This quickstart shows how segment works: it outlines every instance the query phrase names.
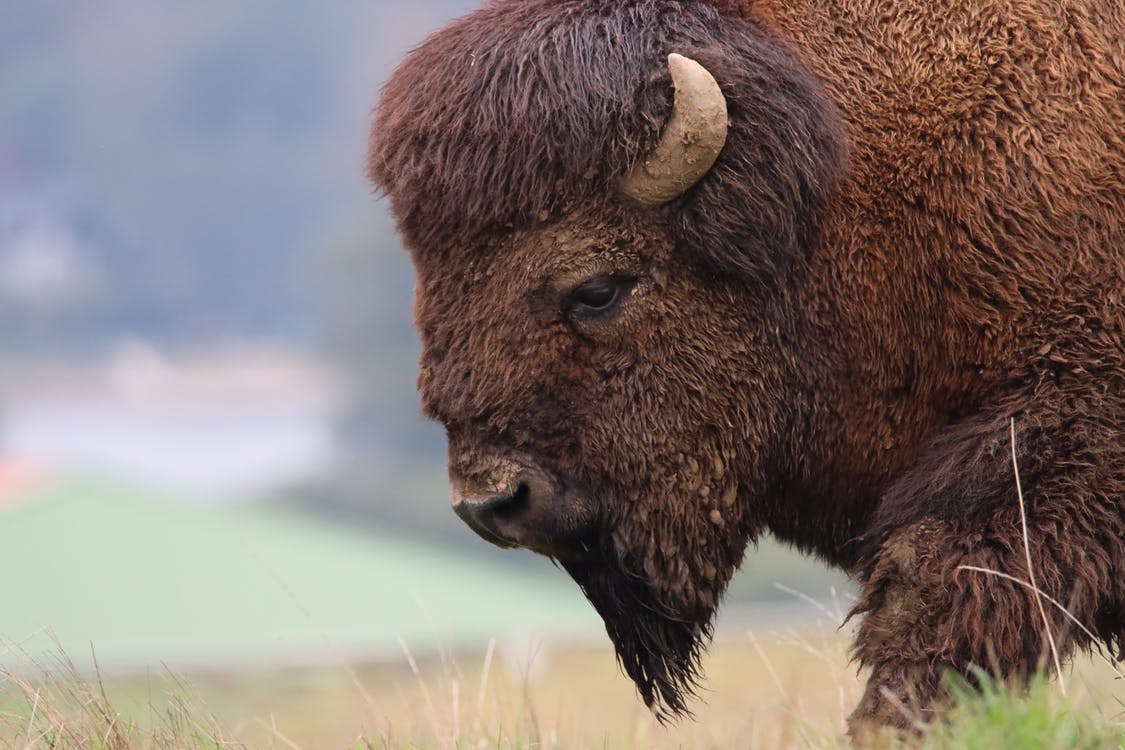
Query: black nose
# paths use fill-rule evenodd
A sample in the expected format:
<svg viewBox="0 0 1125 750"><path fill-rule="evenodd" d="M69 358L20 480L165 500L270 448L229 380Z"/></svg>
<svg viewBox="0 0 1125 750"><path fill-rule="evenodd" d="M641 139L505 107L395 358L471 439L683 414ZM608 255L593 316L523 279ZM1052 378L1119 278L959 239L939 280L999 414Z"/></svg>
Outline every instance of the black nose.
<svg viewBox="0 0 1125 750"><path fill-rule="evenodd" d="M511 548L518 546L518 542L501 532L501 526L504 521L511 518L527 503L530 490L526 483L520 483L512 493L491 496L481 500L462 499L453 505L453 509L457 515L484 539L500 547Z"/></svg>

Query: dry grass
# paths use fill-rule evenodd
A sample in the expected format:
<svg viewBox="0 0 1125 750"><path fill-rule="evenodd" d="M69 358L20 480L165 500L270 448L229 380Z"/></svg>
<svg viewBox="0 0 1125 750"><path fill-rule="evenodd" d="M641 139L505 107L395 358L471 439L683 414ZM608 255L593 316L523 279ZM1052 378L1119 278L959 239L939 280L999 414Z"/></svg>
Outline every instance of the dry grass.
<svg viewBox="0 0 1125 750"><path fill-rule="evenodd" d="M177 689L168 692L160 702L151 702L145 714L125 713L110 696L100 674L83 675L62 651L49 663L33 660L13 645L3 649L5 657L14 657L16 666L0 670L0 746L14 750L40 750L45 748L105 750L146 750L150 748L217 748L240 747L240 743L227 734L186 682L170 677Z"/></svg>
<svg viewBox="0 0 1125 750"><path fill-rule="evenodd" d="M629 682L618 672L608 648L549 649L541 645L510 646L459 659L449 655L350 670L342 668L250 675L197 675L190 684L170 676L106 680L80 675L64 662L6 675L7 689L0 688L0 746L16 748L174 748L247 747L306 748L355 747L512 748L537 747L728 747L748 743L764 747L836 747L844 715L859 693L856 678L844 666L841 638L832 632L796 637L774 635L717 645L708 661L709 680L694 719L664 728L641 706Z"/></svg>
<svg viewBox="0 0 1125 750"><path fill-rule="evenodd" d="M17 750L83 748L114 750L158 748L268 748L314 750L325 748L843 748L843 721L859 696L862 681L847 664L844 636L829 629L814 632L751 634L717 643L707 661L708 682L693 719L664 728L640 705L629 682L617 672L610 652L603 648L550 649L533 645L499 647L469 656L442 655L417 660L410 654L394 664L243 675L195 675L190 684L170 675L108 680L79 675L64 659L45 666L27 662L0 687L0 746ZM1104 664L1086 660L1069 672L1070 696L1064 700L1055 687L1041 703L1054 711L1074 709L1105 724L1123 720L1122 683ZM1120 748L1113 744L1091 744L1095 747Z"/></svg>

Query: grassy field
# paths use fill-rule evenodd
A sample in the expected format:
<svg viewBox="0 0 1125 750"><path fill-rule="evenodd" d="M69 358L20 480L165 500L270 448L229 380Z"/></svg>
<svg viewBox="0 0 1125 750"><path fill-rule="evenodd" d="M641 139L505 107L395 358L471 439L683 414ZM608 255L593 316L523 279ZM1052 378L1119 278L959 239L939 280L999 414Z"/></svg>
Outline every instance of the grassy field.
<svg viewBox="0 0 1125 750"><path fill-rule="evenodd" d="M746 617L731 606L719 620L720 637L705 661L707 678L693 719L662 727L640 704L630 683L619 673L596 618L564 576L530 576L527 553L512 553L493 562L463 558L391 535L333 529L267 507L213 507L165 499L150 490L87 477L51 483L4 509L0 543L12 564L0 576L6 604L0 611L0 748L183 749L237 747L318 750L325 748L841 748L845 718L860 697L863 676L847 663L846 634L836 631L841 613L814 610L804 619L762 617L766 605L756 604ZM1039 685L1014 701L1004 690L968 701L950 724L930 734L930 749L975 748L1125 750L1125 679L1103 662L1085 659L1068 670L1062 683ZM826 581L817 567L769 545L752 555L734 588ZM823 627L780 632L777 622L810 622L820 616ZM97 676L91 642L106 678ZM543 641L517 634L541 632ZM836 609L848 609L846 592Z"/></svg>
<svg viewBox="0 0 1125 750"><path fill-rule="evenodd" d="M21 749L48 748L358 748L843 748L843 721L860 694L860 677L848 666L843 636L831 630L794 634L751 634L716 644L707 660L707 681L693 719L662 727L639 703L627 681L618 673L608 648L555 650L531 644L523 654L498 650L415 661L407 652L391 664L236 674L197 674L188 679L166 674L100 682L71 677L64 663L49 665L49 675L27 662L0 687L0 747ZM1004 691L966 701L950 726L934 732L926 747L943 748L1073 748L1123 750L1125 740L1125 684L1105 663L1086 659L1067 671L1065 684L1040 685L1014 699Z"/></svg>

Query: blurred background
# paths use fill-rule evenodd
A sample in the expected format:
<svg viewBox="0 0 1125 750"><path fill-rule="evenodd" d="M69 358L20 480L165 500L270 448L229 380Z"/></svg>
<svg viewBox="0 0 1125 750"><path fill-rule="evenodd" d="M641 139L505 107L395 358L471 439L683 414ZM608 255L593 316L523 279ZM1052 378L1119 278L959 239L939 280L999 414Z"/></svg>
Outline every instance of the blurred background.
<svg viewBox="0 0 1125 750"><path fill-rule="evenodd" d="M442 431L420 419L413 384L418 345L410 323L411 269L385 210L363 177L366 128L381 82L407 50L438 25L476 5L465 0L394 3L387 0L188 2L181 0L104 0L95 4L44 0L0 5L0 592L0 662L62 647L77 661L124 672L162 666L181 671L315 665L341 660L401 660L403 643L415 652L560 642L604 644L601 625L569 578L540 557L487 547L448 511ZM792 591L820 599L842 582L819 565L766 542L748 559L719 622L719 634L748 622L791 623L817 614Z"/></svg>

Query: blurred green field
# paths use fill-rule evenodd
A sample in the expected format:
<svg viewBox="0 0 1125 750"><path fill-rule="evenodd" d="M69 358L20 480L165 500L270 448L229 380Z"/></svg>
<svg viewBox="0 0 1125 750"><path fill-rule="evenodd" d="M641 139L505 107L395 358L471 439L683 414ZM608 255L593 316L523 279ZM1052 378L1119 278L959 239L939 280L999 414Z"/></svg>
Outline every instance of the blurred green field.
<svg viewBox="0 0 1125 750"><path fill-rule="evenodd" d="M0 611L0 638L33 654L53 652L56 640L78 663L89 665L92 651L109 672L150 669L165 664L177 670L301 664L397 656L400 638L424 655L440 644L482 649L489 639L518 640L529 634L581 643L600 643L604 635L600 621L567 576L544 559L523 551L495 551L471 538L474 554L371 528L348 528L268 504L223 503L92 476L74 476L49 479L0 505L0 585L6 604ZM773 545L764 545L732 586L735 601L728 619L740 620L741 604L771 596L797 604L796 598L773 587L775 582L819 596L842 581L817 564ZM796 611L807 616L815 612L801 604ZM752 613L774 610L755 606Z"/></svg>
<svg viewBox="0 0 1125 750"><path fill-rule="evenodd" d="M0 585L6 605L0 611L0 639L21 644L29 652L53 650L55 638L75 660L87 661L92 647L103 665L145 668L166 663L178 668L235 663L297 663L338 659L338 653L373 656L398 652L399 637L421 644L436 642L482 644L490 637L523 631L576 636L597 632L601 625L563 574L526 565L530 557L512 557L509 568L459 555L434 545L373 532L332 526L269 506L207 504L107 480L85 477L49 482L0 511Z"/></svg>

